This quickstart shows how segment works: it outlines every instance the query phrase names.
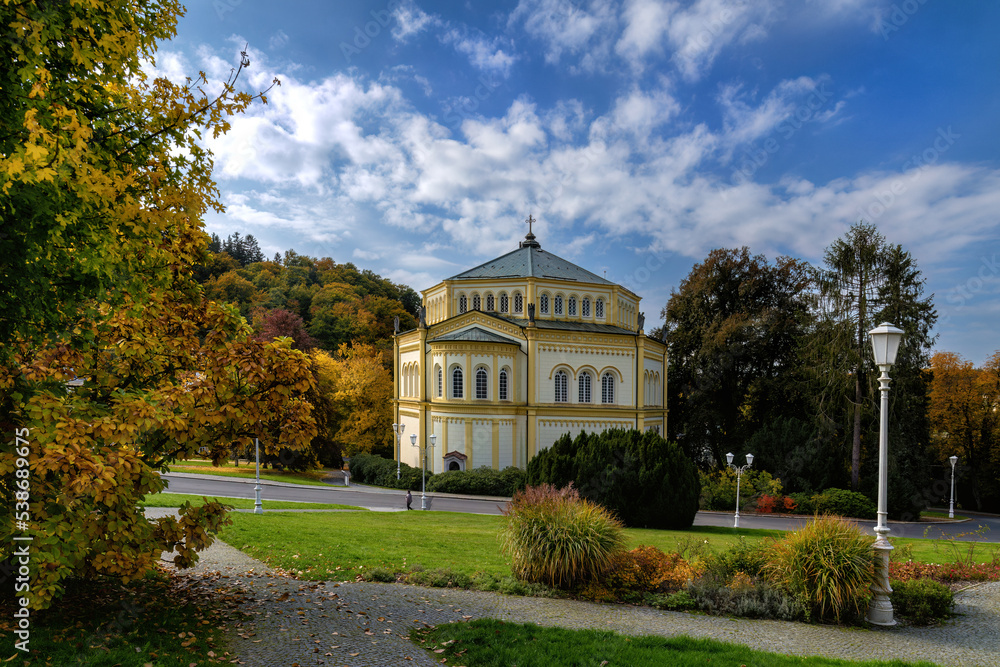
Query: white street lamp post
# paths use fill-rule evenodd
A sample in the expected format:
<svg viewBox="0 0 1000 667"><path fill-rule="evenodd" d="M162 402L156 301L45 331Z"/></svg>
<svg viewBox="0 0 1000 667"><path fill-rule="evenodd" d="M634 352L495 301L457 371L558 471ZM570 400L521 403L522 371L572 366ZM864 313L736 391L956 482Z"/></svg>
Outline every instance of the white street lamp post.
<svg viewBox="0 0 1000 667"><path fill-rule="evenodd" d="M731 452L726 454L727 464L737 472L737 490L734 523L735 528L739 527L740 512L739 511L740 482L742 473L751 467L754 457L750 452L746 456L747 465L740 467L733 465L733 460L734 456Z"/></svg>
<svg viewBox="0 0 1000 667"><path fill-rule="evenodd" d="M954 508L955 486L955 467L958 460L958 456L952 455L949 459L952 471L951 482L951 494L949 508L949 518L954 519Z"/></svg>
<svg viewBox="0 0 1000 667"><path fill-rule="evenodd" d="M888 595L892 592L889 581L889 563L890 553L893 549L888 539L887 514L887 469L888 443L889 369L895 362L900 343L904 332L890 323L883 323L869 332L876 364L881 372L879 379L881 395L877 524L874 530L877 536L873 547L875 551L877 572L877 580L872 586L873 598L869 606L868 621L874 625L890 626L895 625L892 605Z"/></svg>
<svg viewBox="0 0 1000 667"><path fill-rule="evenodd" d="M397 480L401 479L401 472L400 468L401 462L400 439L405 429L405 424L400 423L398 424L394 423L392 426L395 435L397 447Z"/></svg>
<svg viewBox="0 0 1000 667"><path fill-rule="evenodd" d="M260 474L259 439L255 437L256 463L256 474L255 497L255 501L254 514L263 514L261 495Z"/></svg>
<svg viewBox="0 0 1000 667"><path fill-rule="evenodd" d="M433 448L436 442L436 435L432 434L429 437L429 444L424 447L422 462L422 486L421 507L422 511L427 509L426 502L426 472L427 450L428 447ZM411 446L417 446L417 436L415 433L410 435Z"/></svg>

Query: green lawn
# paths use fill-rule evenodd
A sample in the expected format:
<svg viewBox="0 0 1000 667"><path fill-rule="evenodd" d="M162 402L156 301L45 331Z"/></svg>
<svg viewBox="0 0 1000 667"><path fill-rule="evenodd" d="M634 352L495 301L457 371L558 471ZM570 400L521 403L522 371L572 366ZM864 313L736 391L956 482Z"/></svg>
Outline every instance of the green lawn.
<svg viewBox="0 0 1000 667"><path fill-rule="evenodd" d="M478 572L500 576L510 575L509 567L499 552L497 535L504 517L416 511L392 513L371 512L329 515L305 514L233 514L233 524L222 531L221 539L268 564L299 572L301 578L315 580L350 578L362 571L382 566L396 572L408 572L415 564L430 569L446 568L472 576ZM679 552L688 557L725 550L741 535L751 542L781 536L782 531L705 527L694 527L686 531L626 529L630 548L641 545L653 545L666 552ZM898 555L924 562L953 562L970 549L983 560L990 560L999 547L995 544L958 543L961 554L956 554L954 547L944 541L899 538L892 540Z"/></svg>
<svg viewBox="0 0 1000 667"><path fill-rule="evenodd" d="M921 518L942 519L949 519L947 512L925 511L920 512ZM955 514L952 520L958 521L970 519L969 517L958 514Z"/></svg>
<svg viewBox="0 0 1000 667"><path fill-rule="evenodd" d="M255 465L250 464L237 467L227 463L220 466L214 466L210 460L195 460L176 461L169 466L170 472L199 474L250 479L256 479ZM322 480L328 473L324 471L295 472L289 471L267 470L261 469L260 479L265 480L317 486L331 486Z"/></svg>
<svg viewBox="0 0 1000 667"><path fill-rule="evenodd" d="M557 667L565 665L627 665L631 667L692 667L708 665L755 667L789 667L802 665L808 667L933 667L932 663L864 661L858 662L818 657L795 657L753 650L743 646L704 639L650 637L628 637L605 631L565 629L484 619L465 623L452 623L414 632L414 638L435 660L470 667Z"/></svg>
<svg viewBox="0 0 1000 667"><path fill-rule="evenodd" d="M146 496L141 504L148 507L178 507L185 502L189 502L194 506L202 506L205 502L205 496L190 494L156 493ZM367 508L338 504L313 503L293 501L280 501L263 499L262 504L265 512L269 509L310 509L333 510L349 510L368 511ZM255 499L211 496L208 500L221 502L237 509L253 509L255 505Z"/></svg>

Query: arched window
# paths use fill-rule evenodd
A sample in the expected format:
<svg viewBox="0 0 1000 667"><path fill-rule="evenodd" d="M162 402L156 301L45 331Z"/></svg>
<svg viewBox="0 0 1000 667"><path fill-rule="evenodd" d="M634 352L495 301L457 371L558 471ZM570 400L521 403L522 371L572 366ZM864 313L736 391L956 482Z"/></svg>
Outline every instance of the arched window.
<svg viewBox="0 0 1000 667"><path fill-rule="evenodd" d="M590 299L585 297L582 302L582 317L589 318L591 314L591 304Z"/></svg>
<svg viewBox="0 0 1000 667"><path fill-rule="evenodd" d="M519 292L514 294L513 314L519 314L523 313L523 295Z"/></svg>
<svg viewBox="0 0 1000 667"><path fill-rule="evenodd" d="M476 399L488 399L488 374L485 368L480 368L476 370L475 393Z"/></svg>
<svg viewBox="0 0 1000 667"><path fill-rule="evenodd" d="M615 378L613 374L607 371L602 377L602 403L607 404L613 404L615 401Z"/></svg>
<svg viewBox="0 0 1000 667"><path fill-rule="evenodd" d="M578 403L592 403L592 379L589 372L584 372L580 374L578 381Z"/></svg>
<svg viewBox="0 0 1000 667"><path fill-rule="evenodd" d="M577 301L576 297L571 296L568 300L568 316L577 316Z"/></svg>
<svg viewBox="0 0 1000 667"><path fill-rule="evenodd" d="M462 294L459 298L459 314L467 312L468 308L468 301L466 295Z"/></svg>
<svg viewBox="0 0 1000 667"><path fill-rule="evenodd" d="M501 369L499 376L499 400L504 401L509 400L508 377L508 373L506 369Z"/></svg>
<svg viewBox="0 0 1000 667"><path fill-rule="evenodd" d="M481 310L481 300L479 294L474 294L472 298L472 309L476 311Z"/></svg>
<svg viewBox="0 0 1000 667"><path fill-rule="evenodd" d="M463 374L461 368L456 367L453 371L452 376L452 398L459 399L463 398Z"/></svg>
<svg viewBox="0 0 1000 667"><path fill-rule="evenodd" d="M554 300L554 314L559 315L563 315L563 295L557 295Z"/></svg>
<svg viewBox="0 0 1000 667"><path fill-rule="evenodd" d="M567 374L563 371L559 370L554 377L555 402L567 402Z"/></svg>
<svg viewBox="0 0 1000 667"><path fill-rule="evenodd" d="M436 369L436 393L438 398L443 398L443 372L439 365Z"/></svg>
<svg viewBox="0 0 1000 667"><path fill-rule="evenodd" d="M502 293L499 300L501 313L509 313L509 299L507 293Z"/></svg>
<svg viewBox="0 0 1000 667"><path fill-rule="evenodd" d="M595 317L598 319L602 319L605 317L604 308L604 303L603 299L597 299L595 306Z"/></svg>
<svg viewBox="0 0 1000 667"><path fill-rule="evenodd" d="M540 312L543 314L549 314L549 298L548 294L542 294L539 301Z"/></svg>
<svg viewBox="0 0 1000 667"><path fill-rule="evenodd" d="M486 312L495 312L495 300L493 294L488 294L486 298Z"/></svg>

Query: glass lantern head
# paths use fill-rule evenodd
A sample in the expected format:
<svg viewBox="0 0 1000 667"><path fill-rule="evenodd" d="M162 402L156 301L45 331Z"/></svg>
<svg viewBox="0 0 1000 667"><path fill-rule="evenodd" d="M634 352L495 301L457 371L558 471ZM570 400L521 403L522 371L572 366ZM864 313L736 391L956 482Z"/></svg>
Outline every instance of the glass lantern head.
<svg viewBox="0 0 1000 667"><path fill-rule="evenodd" d="M869 332L871 340L876 365L880 367L894 365L900 343L904 332L890 323L885 322Z"/></svg>

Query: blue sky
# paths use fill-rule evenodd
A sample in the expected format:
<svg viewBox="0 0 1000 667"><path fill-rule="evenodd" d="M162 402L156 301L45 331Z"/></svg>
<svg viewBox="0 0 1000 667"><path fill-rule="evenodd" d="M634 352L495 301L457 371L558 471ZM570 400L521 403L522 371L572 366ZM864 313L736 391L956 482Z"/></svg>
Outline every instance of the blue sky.
<svg viewBox="0 0 1000 667"><path fill-rule="evenodd" d="M241 84L252 91L280 79L268 102L233 120L229 134L211 142L225 213L206 218L209 232L255 234L268 255L286 250L350 261L419 290L517 246L531 212L542 247L633 289L642 297L648 330L657 325L670 292L712 248L746 246L771 258L785 253L818 264L826 247L860 218L877 225L888 240L914 253L939 310L938 349L956 351L978 364L1000 346L1000 80L1000 3L929 0L698 0L694 2L550 0L510 2L274 2L270 0L206 0L190 5L173 41L160 45L156 69L173 79L204 70L215 82L225 78L247 42L252 63Z"/></svg>

